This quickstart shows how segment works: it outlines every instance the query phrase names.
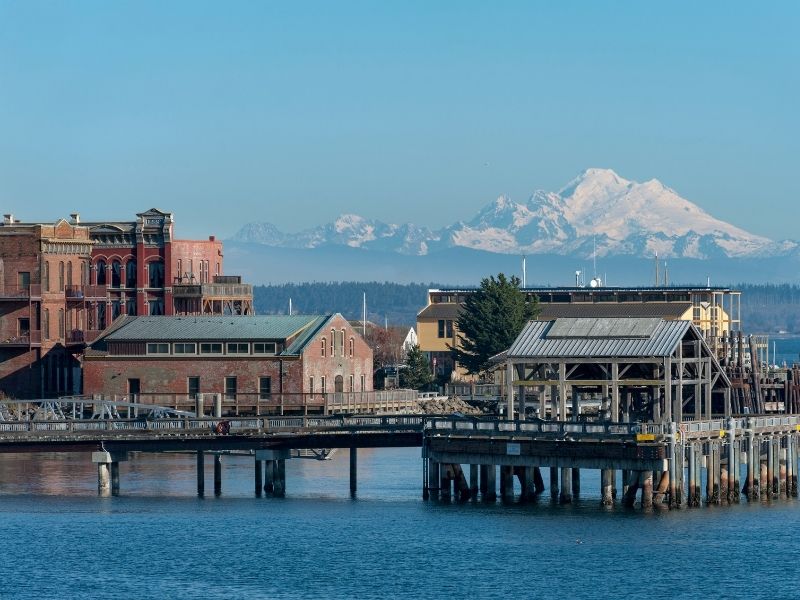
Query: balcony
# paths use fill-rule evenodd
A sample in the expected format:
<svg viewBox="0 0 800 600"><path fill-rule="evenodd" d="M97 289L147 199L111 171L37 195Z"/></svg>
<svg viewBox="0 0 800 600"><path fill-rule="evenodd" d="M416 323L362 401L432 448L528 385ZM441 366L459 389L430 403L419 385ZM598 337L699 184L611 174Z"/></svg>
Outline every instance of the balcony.
<svg viewBox="0 0 800 600"><path fill-rule="evenodd" d="M212 283L204 283L200 284L173 284L173 298L206 298L210 299L223 298L252 298L252 285L248 284Z"/></svg>
<svg viewBox="0 0 800 600"><path fill-rule="evenodd" d="M31 285L13 287L7 286L1 289L0 290L0 301L18 301L41 300L41 284L29 284Z"/></svg>
<svg viewBox="0 0 800 600"><path fill-rule="evenodd" d="M80 302L85 300L92 301L104 301L107 297L107 285L73 285L65 287L65 296L67 301L72 302Z"/></svg>
<svg viewBox="0 0 800 600"><path fill-rule="evenodd" d="M65 339L65 345L75 345L90 344L97 339L102 332L101 330L76 330L78 329L67 332Z"/></svg>
<svg viewBox="0 0 800 600"><path fill-rule="evenodd" d="M27 348L41 345L41 330L31 330L8 338L4 340L0 339L0 347L6 347Z"/></svg>

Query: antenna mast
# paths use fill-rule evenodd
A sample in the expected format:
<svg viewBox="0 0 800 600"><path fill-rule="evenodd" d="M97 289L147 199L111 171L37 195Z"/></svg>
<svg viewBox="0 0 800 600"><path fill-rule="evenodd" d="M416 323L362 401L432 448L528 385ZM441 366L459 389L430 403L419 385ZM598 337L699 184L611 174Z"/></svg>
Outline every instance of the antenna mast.
<svg viewBox="0 0 800 600"><path fill-rule="evenodd" d="M527 287L526 276L526 255L522 254L522 287L523 289Z"/></svg>

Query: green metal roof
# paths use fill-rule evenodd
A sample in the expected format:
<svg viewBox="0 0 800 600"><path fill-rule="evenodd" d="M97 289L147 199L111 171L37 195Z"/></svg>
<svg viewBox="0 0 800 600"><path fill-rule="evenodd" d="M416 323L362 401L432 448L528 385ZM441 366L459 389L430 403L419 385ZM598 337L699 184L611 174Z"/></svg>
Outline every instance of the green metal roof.
<svg viewBox="0 0 800 600"><path fill-rule="evenodd" d="M129 317L123 325L103 337L105 342L136 341L221 341L284 340L305 332L289 346L285 354L293 354L299 352L304 345L300 341L309 339L308 333L318 330L332 315L274 315L267 316L151 316Z"/></svg>

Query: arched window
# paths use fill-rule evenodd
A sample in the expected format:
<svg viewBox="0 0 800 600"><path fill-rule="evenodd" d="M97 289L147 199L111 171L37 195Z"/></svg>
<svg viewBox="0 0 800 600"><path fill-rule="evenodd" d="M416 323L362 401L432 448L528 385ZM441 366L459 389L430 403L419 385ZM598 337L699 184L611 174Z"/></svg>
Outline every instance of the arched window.
<svg viewBox="0 0 800 600"><path fill-rule="evenodd" d="M72 273L73 266L71 262L69 262L66 266L67 270L66 275L66 285L68 286L72 286L73 282L73 271Z"/></svg>
<svg viewBox="0 0 800 600"><path fill-rule="evenodd" d="M96 264L96 285L106 285L106 262L103 260L99 260Z"/></svg>
<svg viewBox="0 0 800 600"><path fill-rule="evenodd" d="M331 329L330 334L330 355L332 358L335 354L335 329Z"/></svg>
<svg viewBox="0 0 800 600"><path fill-rule="evenodd" d="M112 262L111 277L111 287L117 288L121 287L122 277L122 268L121 264L119 260L115 260Z"/></svg>
<svg viewBox="0 0 800 600"><path fill-rule="evenodd" d="M351 359L354 355L354 338L351 337L349 340L349 356Z"/></svg>
<svg viewBox="0 0 800 600"><path fill-rule="evenodd" d="M58 281L58 290L63 292L65 285L64 277L65 275L65 270L64 263L62 260L59 264Z"/></svg>
<svg viewBox="0 0 800 600"><path fill-rule="evenodd" d="M58 337L63 339L65 336L65 316L64 309L59 309L58 320Z"/></svg>
<svg viewBox="0 0 800 600"><path fill-rule="evenodd" d="M46 260L43 265L43 273L42 280L45 293L50 291L50 275L49 264Z"/></svg>
<svg viewBox="0 0 800 600"><path fill-rule="evenodd" d="M125 269L126 269L125 287L130 288L137 288L137 265L136 260L132 259L127 262Z"/></svg>
<svg viewBox="0 0 800 600"><path fill-rule="evenodd" d="M326 339L324 336L321 340L321 356L324 357L326 356Z"/></svg>

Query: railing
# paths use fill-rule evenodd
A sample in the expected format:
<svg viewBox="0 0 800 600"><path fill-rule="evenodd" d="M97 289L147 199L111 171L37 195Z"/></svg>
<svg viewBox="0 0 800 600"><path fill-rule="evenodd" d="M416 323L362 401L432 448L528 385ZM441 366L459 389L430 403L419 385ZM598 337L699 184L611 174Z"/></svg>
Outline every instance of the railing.
<svg viewBox="0 0 800 600"><path fill-rule="evenodd" d="M248 297L252 296L252 285L248 284L213 283L189 284L175 283L173 286L173 297L177 298L192 297L240 297L244 296Z"/></svg>
<svg viewBox="0 0 800 600"><path fill-rule="evenodd" d="M257 416L276 414L294 413L305 414L314 413L324 415L346 413L371 412L416 412L418 406L416 402L417 394L414 390L380 390L380 391L320 393L238 393L227 395L221 392L202 393L206 413L211 413L215 395L222 395L222 409L224 415L239 416L250 414ZM134 395L119 395L109 399L159 405L190 412L194 412L196 404L195 396L187 394L155 393L142 393Z"/></svg>
<svg viewBox="0 0 800 600"><path fill-rule="evenodd" d="M333 433L400 431L422 431L424 424L424 416L392 416L348 417L338 416L336 417L270 417L255 418L247 417L234 417L223 419L229 428L229 434L252 436L274 433L312 433L316 432ZM222 419L212 418L181 417L183 418L138 419L76 420L14 421L0 422L0 432L13 433L58 432L141 431L155 432L162 431L188 431L216 436L215 430Z"/></svg>
<svg viewBox="0 0 800 600"><path fill-rule="evenodd" d="M0 339L0 345L5 346L9 346L22 347L41 344L41 330L29 330L31 331L4 339Z"/></svg>
<svg viewBox="0 0 800 600"><path fill-rule="evenodd" d="M89 299L105 299L107 296L107 291L108 287L105 285L72 285L68 286L65 286L64 290L66 299L72 301L77 301Z"/></svg>
<svg viewBox="0 0 800 600"><path fill-rule="evenodd" d="M461 435L521 435L542 434L558 438L579 435L591 436L596 435L609 435L632 436L643 434L665 435L669 433L669 424L633 423L554 421L512 421L444 418L431 418L426 421L426 433L432 434L455 433Z"/></svg>
<svg viewBox="0 0 800 600"><path fill-rule="evenodd" d="M67 344L89 344L95 340L103 332L99 330L75 330L67 332L65 339Z"/></svg>
<svg viewBox="0 0 800 600"><path fill-rule="evenodd" d="M0 299L22 300L26 300L34 298L41 298L41 284L31 284L26 286L6 286L0 289Z"/></svg>

